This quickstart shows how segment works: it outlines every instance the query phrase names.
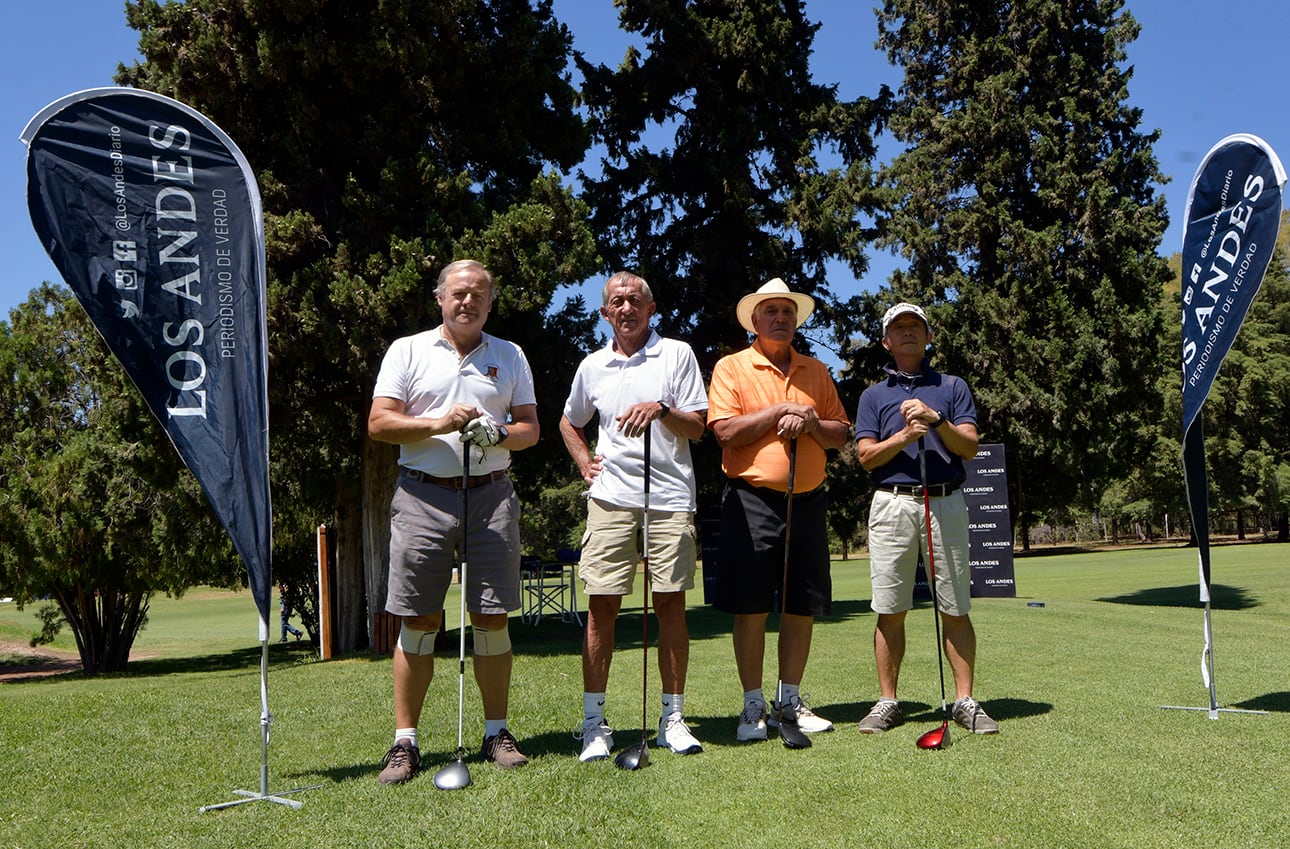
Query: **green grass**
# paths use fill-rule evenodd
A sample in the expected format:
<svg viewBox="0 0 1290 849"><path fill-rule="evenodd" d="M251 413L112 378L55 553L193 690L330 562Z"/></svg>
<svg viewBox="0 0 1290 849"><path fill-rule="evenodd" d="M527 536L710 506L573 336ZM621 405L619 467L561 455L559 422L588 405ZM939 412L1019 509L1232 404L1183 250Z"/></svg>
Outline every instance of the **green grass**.
<svg viewBox="0 0 1290 849"><path fill-rule="evenodd" d="M901 684L907 723L887 735L861 736L854 727L875 695L866 561L835 564L835 614L818 624L805 687L818 711L839 725L807 751L788 751L776 742L737 745L733 733L740 702L726 617L699 606L691 611L693 646L687 710L706 753L685 759L654 749L649 769L627 774L607 763L579 764L571 732L580 718L579 631L556 621L511 625L517 656L510 722L533 764L509 774L469 759L474 786L454 794L436 791L427 774L400 788L379 787L374 777L393 730L390 660L367 656L318 663L303 644L272 645L270 791L323 784L299 795L303 810L259 802L208 814L197 809L259 788L259 650L250 595L203 591L156 602L130 674L90 680L77 675L0 686L0 750L5 772L0 804L0 845L7 847L639 847L1223 847L1268 846L1290 831L1283 790L1290 706L1283 655L1290 640L1290 545L1245 545L1214 549L1214 619L1218 693L1222 705L1270 710L1263 716L1160 710L1161 705L1205 705L1199 670L1202 614L1196 599L1194 549L1146 549L1017 559L1017 599L978 599L973 613L980 640L977 695L1004 727L994 738L957 733L948 752L920 751L913 740L938 722L939 694L932 623L926 606L910 616L910 643ZM640 714L639 606L623 615L608 709L620 747L635 742ZM455 747L456 651L441 659L422 723L423 751L431 770L452 759ZM0 636L31 633L34 618L0 606ZM472 752L482 730L477 694L468 681L466 729ZM652 671L649 717L656 719L657 677Z"/></svg>

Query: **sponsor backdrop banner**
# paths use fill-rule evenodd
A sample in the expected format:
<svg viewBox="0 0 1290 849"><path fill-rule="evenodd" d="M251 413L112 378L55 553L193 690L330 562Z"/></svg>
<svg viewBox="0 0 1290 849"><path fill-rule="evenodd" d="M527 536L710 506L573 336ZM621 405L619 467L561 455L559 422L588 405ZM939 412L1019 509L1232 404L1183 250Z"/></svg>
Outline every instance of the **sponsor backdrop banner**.
<svg viewBox="0 0 1290 849"><path fill-rule="evenodd" d="M175 100L143 90L102 87L73 94L52 103L33 118L20 137L27 145L28 206L35 230L59 271L137 387L203 489L246 564L262 624L269 622L271 605L271 514L269 496L266 372L264 240L259 192L247 161L226 134L202 115Z"/></svg>
<svg viewBox="0 0 1290 849"><path fill-rule="evenodd" d="M971 568L971 597L1016 597L1013 548L1004 446L1000 444L980 444L976 458L965 462L966 479L962 489L969 516L969 557ZM916 574L915 594L917 598L931 599L924 565L921 561Z"/></svg>

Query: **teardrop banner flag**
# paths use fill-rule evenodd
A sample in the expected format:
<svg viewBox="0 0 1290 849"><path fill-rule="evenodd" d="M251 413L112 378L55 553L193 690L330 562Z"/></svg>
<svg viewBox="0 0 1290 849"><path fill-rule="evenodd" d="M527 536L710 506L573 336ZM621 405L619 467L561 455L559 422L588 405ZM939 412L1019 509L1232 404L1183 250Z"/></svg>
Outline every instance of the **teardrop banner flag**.
<svg viewBox="0 0 1290 849"><path fill-rule="evenodd" d="M1205 605L1204 642L1201 663L1202 678L1209 691L1209 718L1219 718L1214 677L1210 587L1211 583L1206 461L1201 410L1222 363L1229 352L1262 281L1274 250L1282 212L1282 193L1287 174L1272 148L1259 137L1247 134L1233 134L1221 140L1207 154L1196 173L1187 200L1182 258L1182 322L1183 464L1191 521L1198 545L1200 601Z"/></svg>
<svg viewBox="0 0 1290 849"><path fill-rule="evenodd" d="M226 133L191 107L153 92L124 88L97 88L69 95L50 104L32 119L20 137L27 145L28 206L35 230L58 270L136 386L202 487L245 564L263 630L270 619L272 534L268 468L267 347L265 324L265 253L260 195L248 162Z"/></svg>

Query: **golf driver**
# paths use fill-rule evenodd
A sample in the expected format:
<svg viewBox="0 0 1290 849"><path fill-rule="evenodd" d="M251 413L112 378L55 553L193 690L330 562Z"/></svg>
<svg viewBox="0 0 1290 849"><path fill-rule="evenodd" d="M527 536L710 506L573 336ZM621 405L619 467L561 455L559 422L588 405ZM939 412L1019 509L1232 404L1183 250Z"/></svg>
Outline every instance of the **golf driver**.
<svg viewBox="0 0 1290 849"><path fill-rule="evenodd" d="M784 557L779 607L782 627L782 618L786 611L789 566L790 562L792 525L792 512L795 478L795 469L797 453L797 438L789 440L789 466L786 498L785 521ZM776 719L781 741L786 748L795 749L809 748L812 744L809 738L799 728L796 721L785 721L783 717L783 681L781 676L778 682L776 701Z"/></svg>
<svg viewBox="0 0 1290 849"><path fill-rule="evenodd" d="M468 491L471 443L463 443L463 464L461 498L461 506L459 582L459 686L456 760L437 771L433 778L434 785L441 790L452 790L465 788L471 784L470 773L464 761L463 730L466 608L467 578L467 547L469 515L468 510Z"/></svg>
<svg viewBox="0 0 1290 849"><path fill-rule="evenodd" d="M651 436L652 424L646 424L644 434L644 472L642 529L643 595L642 630L643 636L642 674L642 738L640 742L621 751L614 759L615 766L624 770L639 770L649 765L649 753L647 715L648 649L648 625L650 582L649 557L649 514L651 463Z"/></svg>
<svg viewBox="0 0 1290 849"><path fill-rule="evenodd" d="M920 749L945 749L951 745L949 725L950 719L950 712L946 701L943 650L940 625L940 613L935 574L933 536L924 437L918 439L918 454L924 506L928 556L927 561L928 583L931 590L934 608L933 615L935 626L940 683L941 705L943 717L941 726L923 734L917 739L916 744Z"/></svg>

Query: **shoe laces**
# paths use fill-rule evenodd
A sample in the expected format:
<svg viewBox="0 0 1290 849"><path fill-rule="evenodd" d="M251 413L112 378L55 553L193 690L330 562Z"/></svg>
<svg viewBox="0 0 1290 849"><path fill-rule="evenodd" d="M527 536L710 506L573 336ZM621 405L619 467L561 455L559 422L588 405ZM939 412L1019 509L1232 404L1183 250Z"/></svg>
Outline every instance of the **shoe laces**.
<svg viewBox="0 0 1290 849"><path fill-rule="evenodd" d="M741 723L750 724L757 724L764 718L766 711L766 707L763 702L754 700L746 704L740 718Z"/></svg>
<svg viewBox="0 0 1290 849"><path fill-rule="evenodd" d="M665 736L673 731L678 729L689 735L690 731L687 724L680 713L672 713L665 717L662 724Z"/></svg>
<svg viewBox="0 0 1290 849"><path fill-rule="evenodd" d="M957 701L955 707L956 710L964 713L969 716L974 717L983 710L980 707L971 696L965 696Z"/></svg>
<svg viewBox="0 0 1290 849"><path fill-rule="evenodd" d="M496 751L499 749L503 751L513 752L518 750L517 742L508 729L503 728L493 739L492 751Z"/></svg>
<svg viewBox="0 0 1290 849"><path fill-rule="evenodd" d="M799 693L791 698L786 707L794 712L798 716L813 716L815 715L808 705L809 694L803 693Z"/></svg>
<svg viewBox="0 0 1290 849"><path fill-rule="evenodd" d="M608 725L607 720L603 717L591 717L585 719L579 729L572 732L572 736L576 739L583 740L599 731L603 730L606 733L610 733L611 729Z"/></svg>
<svg viewBox="0 0 1290 849"><path fill-rule="evenodd" d="M393 766L397 768L407 766L413 764L413 749L400 743L396 743L386 754L382 764L383 767L388 766Z"/></svg>
<svg viewBox="0 0 1290 849"><path fill-rule="evenodd" d="M880 717L884 720L887 720L898 714L899 710L898 703L891 701L879 700L871 709L869 713Z"/></svg>

